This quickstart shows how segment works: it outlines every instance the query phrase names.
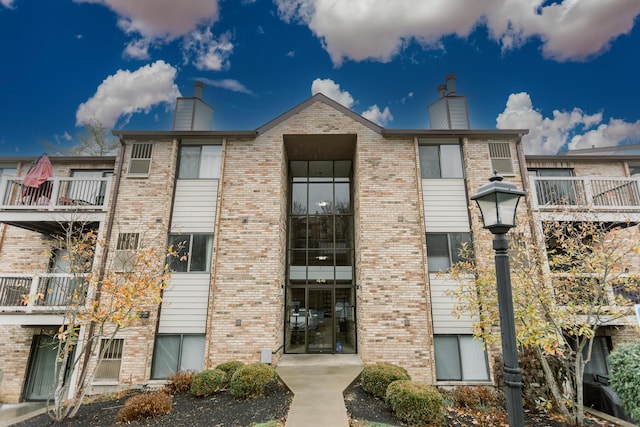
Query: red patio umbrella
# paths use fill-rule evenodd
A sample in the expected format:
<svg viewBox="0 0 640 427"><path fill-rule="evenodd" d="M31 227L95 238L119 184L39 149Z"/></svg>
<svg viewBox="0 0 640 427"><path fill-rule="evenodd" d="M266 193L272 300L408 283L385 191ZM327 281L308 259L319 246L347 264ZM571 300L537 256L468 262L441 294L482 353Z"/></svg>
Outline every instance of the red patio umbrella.
<svg viewBox="0 0 640 427"><path fill-rule="evenodd" d="M27 196L29 199L29 204L37 203L39 198L43 196L49 198L51 194L52 186L51 182L47 180L53 176L53 169L50 161L47 155L43 154L33 164L23 179L23 184L26 188L23 192L23 196Z"/></svg>

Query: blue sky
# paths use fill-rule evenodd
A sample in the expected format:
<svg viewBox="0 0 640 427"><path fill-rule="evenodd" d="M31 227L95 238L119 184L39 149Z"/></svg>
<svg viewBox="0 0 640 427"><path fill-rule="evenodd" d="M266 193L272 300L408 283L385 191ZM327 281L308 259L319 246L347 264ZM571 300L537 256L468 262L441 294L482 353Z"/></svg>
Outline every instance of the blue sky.
<svg viewBox="0 0 640 427"><path fill-rule="evenodd" d="M430 128L426 107L437 99L436 89L448 73L457 73L458 94L467 96L472 129L530 128L525 144L528 153L553 154L563 147L583 148L640 142L640 37L638 0L348 0L72 0L0 0L0 92L4 106L0 123L0 156L37 155L44 151L42 139L64 146L76 145L82 122L96 119L111 129L170 130L175 96L192 96L195 79L207 82L203 98L215 108L213 126L219 130L255 129L319 91L387 128Z"/></svg>

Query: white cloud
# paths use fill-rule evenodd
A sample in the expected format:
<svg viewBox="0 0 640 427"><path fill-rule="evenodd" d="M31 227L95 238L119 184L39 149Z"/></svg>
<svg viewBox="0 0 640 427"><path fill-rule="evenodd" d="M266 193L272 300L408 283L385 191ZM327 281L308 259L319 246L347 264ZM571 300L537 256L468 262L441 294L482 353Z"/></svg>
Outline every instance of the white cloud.
<svg viewBox="0 0 640 427"><path fill-rule="evenodd" d="M253 95L253 92L247 88L241 83L236 80L230 79L225 79L217 80L205 78L199 78L197 79L211 86L218 87L236 92L238 92Z"/></svg>
<svg viewBox="0 0 640 427"><path fill-rule="evenodd" d="M523 144L526 154L555 154L560 150L565 148L574 149L609 146L613 146L623 142L634 141L640 141L640 120L632 123L617 119L610 119L608 123L603 123L603 113L586 114L579 108L574 108L570 111L553 110L552 117L544 117L539 111L534 108L529 94L522 92L509 95L505 110L498 115L496 122L499 129L529 129L529 133L523 137Z"/></svg>
<svg viewBox="0 0 640 427"><path fill-rule="evenodd" d="M135 40L128 43L122 55L126 58L130 58L140 60L145 60L150 58L148 50L149 46L148 41L144 39L138 39L140 40Z"/></svg>
<svg viewBox="0 0 640 427"><path fill-rule="evenodd" d="M151 40L157 39L164 40L172 40L189 33L201 25L209 25L218 20L218 0L191 0L187 2L180 2L172 0L73 0L79 3L91 3L100 4L113 10L119 17L118 26L128 34L137 33L144 38Z"/></svg>
<svg viewBox="0 0 640 427"><path fill-rule="evenodd" d="M341 2L333 0L274 0L278 7L280 17L287 22L298 21L308 26L319 39L335 64L339 65L346 59L357 61L371 59L384 62L389 61L411 41L416 41L425 48L442 49L442 38L452 35L463 38L469 35L477 26L482 25L488 28L490 38L499 43L504 50L516 49L534 37L542 42L542 52L545 57L560 61L571 60L583 60L607 50L613 40L621 35L629 33L633 27L635 18L640 12L640 0L620 0L613 2L598 0L561 0L551 3L540 0L495 0L489 1L467 0L402 0L392 2L387 0L353 0Z"/></svg>
<svg viewBox="0 0 640 427"><path fill-rule="evenodd" d="M337 83L330 79L323 79L317 78L312 83L311 90L312 96L318 93L321 93L346 107L351 108L355 102L349 91L342 91Z"/></svg>
<svg viewBox="0 0 640 427"><path fill-rule="evenodd" d="M118 27L133 39L127 44L123 53L123 57L141 60L150 58L149 47L157 47L180 38L184 39L183 48L190 50L184 54L186 58L194 57L194 64L197 68L205 70L217 70L224 66L231 51L225 49L234 46L225 44L216 40L211 33L211 27L219 18L218 0L191 0L184 2L169 0L73 0L79 3L93 3L102 5L110 9L118 15ZM228 44L228 36L224 42Z"/></svg>
<svg viewBox="0 0 640 427"><path fill-rule="evenodd" d="M0 0L0 4L9 9L13 9L15 0Z"/></svg>
<svg viewBox="0 0 640 427"><path fill-rule="evenodd" d="M119 119L124 117L127 121L132 114L142 112L148 113L152 107L164 103L172 105L180 94L178 87L175 83L176 69L163 61L159 60L154 63L142 67L134 71L124 70L119 70L114 74L107 77L98 87L95 94L85 102L80 105L76 113L76 125L80 125L84 122L96 120L107 128L113 128Z"/></svg>
<svg viewBox="0 0 640 427"><path fill-rule="evenodd" d="M374 104L361 114L365 118L379 125L384 127L393 120L393 117L388 107L387 107L381 112L377 104Z"/></svg>
<svg viewBox="0 0 640 427"><path fill-rule="evenodd" d="M640 120L632 123L626 122L622 120L612 118L609 122L601 124L595 129L587 132L581 135L574 135L568 145L568 149L576 149L611 146L631 141L636 143L640 142Z"/></svg>
<svg viewBox="0 0 640 427"><path fill-rule="evenodd" d="M211 70L220 71L229 67L229 63L228 59L233 51L233 45L230 41L230 35L227 33L223 34L216 40L209 27L199 31L193 31L185 40L183 48L183 58L185 64L192 60L194 66L200 70Z"/></svg>

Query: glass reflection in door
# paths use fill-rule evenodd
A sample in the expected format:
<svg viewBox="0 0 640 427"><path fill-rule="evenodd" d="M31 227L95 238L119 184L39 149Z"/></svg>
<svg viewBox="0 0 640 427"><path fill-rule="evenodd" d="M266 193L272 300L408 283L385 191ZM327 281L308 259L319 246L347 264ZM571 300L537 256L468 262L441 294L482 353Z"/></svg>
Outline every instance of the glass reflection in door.
<svg viewBox="0 0 640 427"><path fill-rule="evenodd" d="M307 334L308 344L308 353L333 353L334 345L334 319L332 295L332 289L309 289L308 294L308 330Z"/></svg>
<svg viewBox="0 0 640 427"><path fill-rule="evenodd" d="M286 314L285 337L286 335L286 353L306 353L306 325L307 321L306 308L305 288L290 288L288 292Z"/></svg>

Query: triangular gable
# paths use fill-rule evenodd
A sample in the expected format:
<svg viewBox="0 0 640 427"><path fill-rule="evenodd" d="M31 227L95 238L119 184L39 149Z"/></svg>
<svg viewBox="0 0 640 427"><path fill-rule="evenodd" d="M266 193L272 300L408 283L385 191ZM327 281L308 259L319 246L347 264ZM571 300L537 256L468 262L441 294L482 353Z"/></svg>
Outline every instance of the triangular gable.
<svg viewBox="0 0 640 427"><path fill-rule="evenodd" d="M383 128L328 97L320 92L311 97L284 113L272 120L257 129L257 134L262 134L309 107L317 102L322 102L367 127L378 133L382 133Z"/></svg>

